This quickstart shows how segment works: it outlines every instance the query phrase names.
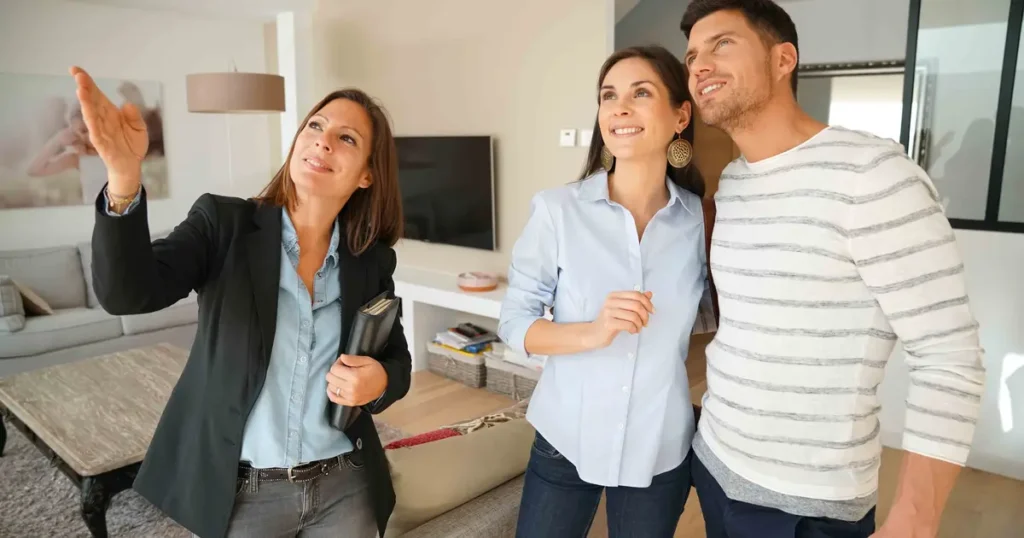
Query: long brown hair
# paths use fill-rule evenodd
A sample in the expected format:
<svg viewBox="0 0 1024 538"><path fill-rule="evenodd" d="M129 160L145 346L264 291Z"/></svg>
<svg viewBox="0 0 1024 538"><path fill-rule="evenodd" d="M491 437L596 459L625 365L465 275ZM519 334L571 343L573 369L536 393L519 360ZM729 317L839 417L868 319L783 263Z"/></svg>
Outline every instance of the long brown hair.
<svg viewBox="0 0 1024 538"><path fill-rule="evenodd" d="M312 116L329 103L337 99L347 99L363 107L370 117L372 124L372 142L368 162L372 179L371 185L367 188L356 189L339 214L345 232L348 249L357 256L377 242L383 242L392 247L402 235L404 219L397 176L397 152L387 112L377 101L361 90L353 88L344 88L330 93L313 106L298 128L284 163L271 181L255 199L259 202L281 207L294 208L298 202L289 169L297 138Z"/></svg>
<svg viewBox="0 0 1024 538"><path fill-rule="evenodd" d="M688 86L688 73L682 63L666 49L660 46L639 46L622 49L612 54L605 62L601 68L598 80L598 102L600 106L600 89L608 72L617 62L631 58L640 58L646 60L656 72L669 91L669 99L674 108L681 107L684 101L692 101ZM676 185L703 198L705 191L705 183L694 161L692 160L687 166L678 169L667 165L667 174ZM585 165L579 180L584 179L603 169L601 154L605 145L601 132L599 119L595 118L592 140ZM680 136L692 145L694 142L694 125L697 117L694 111L691 115L691 120ZM614 170L614 164L609 172Z"/></svg>

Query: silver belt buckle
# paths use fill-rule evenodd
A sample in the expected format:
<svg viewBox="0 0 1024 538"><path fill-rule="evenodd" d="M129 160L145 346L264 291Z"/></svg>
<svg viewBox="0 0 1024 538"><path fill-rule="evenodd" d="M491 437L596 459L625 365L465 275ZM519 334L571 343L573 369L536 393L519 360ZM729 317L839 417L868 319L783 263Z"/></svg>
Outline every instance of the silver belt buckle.
<svg viewBox="0 0 1024 538"><path fill-rule="evenodd" d="M293 471L294 467L289 467L287 470L287 479L290 483L294 483L295 482L295 478L293 475Z"/></svg>

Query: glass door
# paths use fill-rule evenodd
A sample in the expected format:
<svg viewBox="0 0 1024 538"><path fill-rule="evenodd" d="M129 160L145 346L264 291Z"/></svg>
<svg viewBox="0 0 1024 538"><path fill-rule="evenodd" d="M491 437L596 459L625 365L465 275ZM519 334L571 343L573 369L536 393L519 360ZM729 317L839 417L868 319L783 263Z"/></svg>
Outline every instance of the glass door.
<svg viewBox="0 0 1024 538"><path fill-rule="evenodd" d="M912 0L908 36L907 67L904 74L904 104L901 140L910 154L931 176L942 197L942 202L954 227L987 230L1024 232L1024 112L1015 112L1024 108L1024 83L1015 86L1017 71L1024 71L1024 65L1019 65L1021 24L1024 13L1024 0Z"/></svg>

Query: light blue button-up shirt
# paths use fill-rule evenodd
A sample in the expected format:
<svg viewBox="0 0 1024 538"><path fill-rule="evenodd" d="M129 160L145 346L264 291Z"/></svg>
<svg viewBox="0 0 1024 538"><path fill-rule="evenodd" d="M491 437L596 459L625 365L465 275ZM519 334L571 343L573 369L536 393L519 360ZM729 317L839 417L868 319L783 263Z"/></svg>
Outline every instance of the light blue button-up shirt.
<svg viewBox="0 0 1024 538"><path fill-rule="evenodd" d="M655 313L637 336L621 331L608 347L570 355L549 356L528 408L527 419L576 468L582 480L604 486L648 487L655 475L674 469L687 456L695 429L685 362L700 302L707 289L703 210L700 198L666 179L671 199L649 222L639 242L633 217L622 205L609 200L607 173L602 171L580 182L540 192L532 200L530 217L512 252L508 290L501 309L498 334L507 345L524 352L525 332L550 306L555 323L593 322L611 291L651 291Z"/></svg>
<svg viewBox="0 0 1024 538"><path fill-rule="evenodd" d="M347 436L329 425L324 411L328 402L326 391L326 374L338 357L341 334L340 270L337 249L340 236L338 222L334 226L328 250L322 265L314 277L312 298L298 274L299 248L297 234L286 210L282 209L282 250L275 335L265 384L248 418L243 436L241 459L258 468L289 467L349 452L354 448Z"/></svg>

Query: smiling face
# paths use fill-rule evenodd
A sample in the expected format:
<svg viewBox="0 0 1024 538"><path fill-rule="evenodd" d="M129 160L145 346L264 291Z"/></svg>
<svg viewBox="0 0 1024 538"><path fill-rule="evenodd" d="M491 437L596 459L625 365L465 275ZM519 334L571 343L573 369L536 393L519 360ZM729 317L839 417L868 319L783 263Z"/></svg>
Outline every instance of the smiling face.
<svg viewBox="0 0 1024 538"><path fill-rule="evenodd" d="M600 87L598 121L604 143L618 160L645 159L655 157L665 160L667 147L671 140L688 125L690 118L690 103L686 100L677 107L672 104L669 90L649 62L642 58L632 57L621 60L609 69Z"/></svg>
<svg viewBox="0 0 1024 538"><path fill-rule="evenodd" d="M690 71L689 88L703 122L729 132L745 125L771 102L774 97L788 85L786 66L791 56L795 60L795 49L788 42L770 46L739 11L721 10L701 19L693 26L689 39L689 47L683 61Z"/></svg>
<svg viewBox="0 0 1024 538"><path fill-rule="evenodd" d="M289 174L300 199L315 197L340 200L346 200L359 188L368 188L372 182L369 160L373 138L371 117L362 106L350 100L340 98L329 102L310 117L296 138L289 164Z"/></svg>

